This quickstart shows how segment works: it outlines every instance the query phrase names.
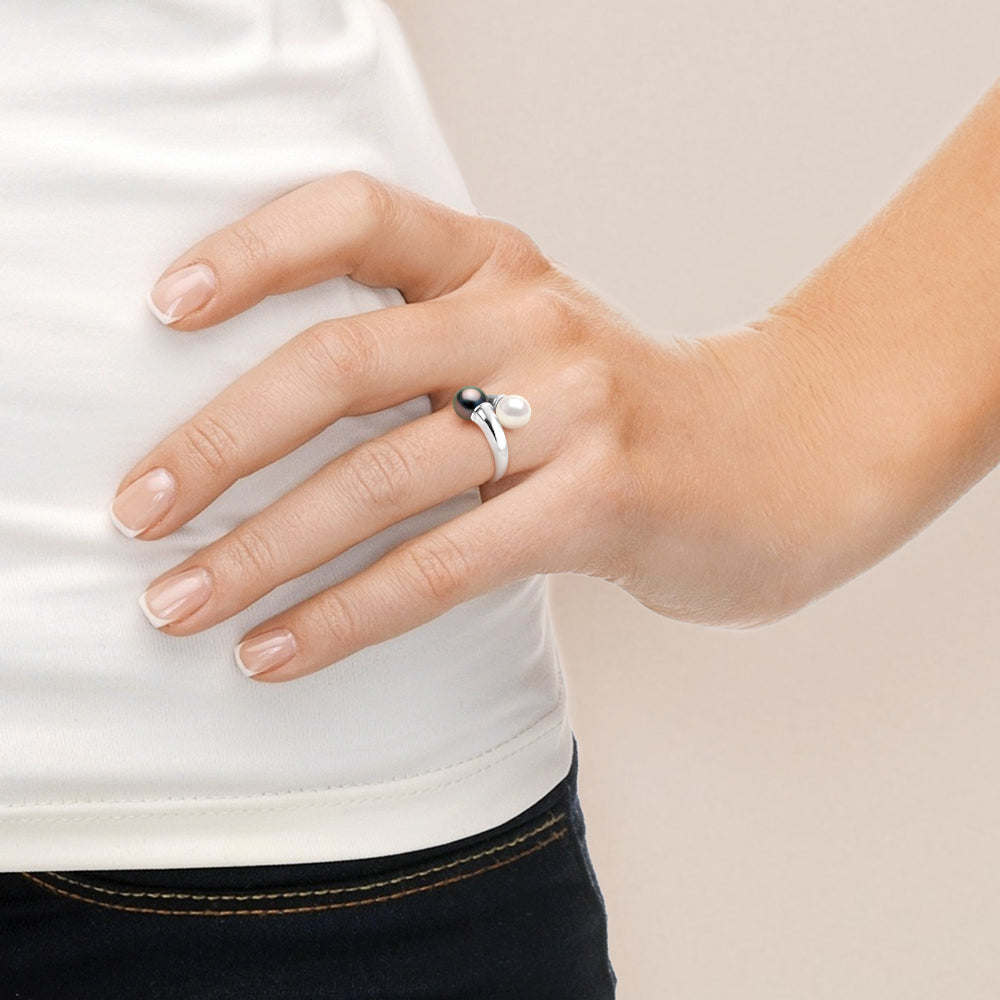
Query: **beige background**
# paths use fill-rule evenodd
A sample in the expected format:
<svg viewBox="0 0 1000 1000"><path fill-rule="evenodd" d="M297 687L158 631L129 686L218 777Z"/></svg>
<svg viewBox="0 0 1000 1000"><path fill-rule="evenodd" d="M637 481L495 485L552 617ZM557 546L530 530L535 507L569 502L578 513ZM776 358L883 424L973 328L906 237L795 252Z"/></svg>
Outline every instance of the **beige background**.
<svg viewBox="0 0 1000 1000"><path fill-rule="evenodd" d="M991 998L1000 996L1000 481L995 471L910 544L860 577L783 622L750 632L715 630L661 619L609 584L572 575L551 578L553 603L581 750L581 790L595 863L607 897L620 1000L771 1000ZM867 220L1000 74L996 0L712 0L394 0L445 130L481 211L516 222L571 271L603 291L649 331L707 332L753 317Z"/></svg>

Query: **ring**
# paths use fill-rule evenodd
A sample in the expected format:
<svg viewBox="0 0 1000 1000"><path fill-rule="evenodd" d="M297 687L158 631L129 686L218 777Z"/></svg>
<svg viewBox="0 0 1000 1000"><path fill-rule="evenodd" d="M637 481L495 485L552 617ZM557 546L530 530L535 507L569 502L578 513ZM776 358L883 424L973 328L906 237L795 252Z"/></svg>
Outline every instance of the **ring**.
<svg viewBox="0 0 1000 1000"><path fill-rule="evenodd" d="M513 429L526 425L530 419L531 411L528 401L519 395L487 394L479 386L466 386L456 392L452 401L455 412L464 419L470 420L482 429L493 455L495 470L490 482L498 481L507 471L509 454L504 428Z"/></svg>

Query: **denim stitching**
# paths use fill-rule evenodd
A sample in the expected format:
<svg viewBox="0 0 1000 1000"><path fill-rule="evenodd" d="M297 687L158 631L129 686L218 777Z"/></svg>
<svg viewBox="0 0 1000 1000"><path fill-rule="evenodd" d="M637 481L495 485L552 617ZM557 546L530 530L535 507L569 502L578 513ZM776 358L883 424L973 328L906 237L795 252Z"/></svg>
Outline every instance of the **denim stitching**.
<svg viewBox="0 0 1000 1000"><path fill-rule="evenodd" d="M120 911L155 915L196 917L201 916L260 916L310 913L393 901L415 894L451 885L506 866L531 855L562 839L569 830L564 826L551 832L544 840L515 855L436 882L401 890L397 892L363 899L343 901L319 905L277 909L207 910L168 910L128 906L88 898L51 884L32 873L20 873L28 880L53 893L102 908Z"/></svg>
<svg viewBox="0 0 1000 1000"><path fill-rule="evenodd" d="M384 880L358 885L322 889L253 894L240 893L218 894L118 890L99 886L55 872L45 872L46 877L93 892L121 898L126 897L146 899L183 899L205 901L249 901L328 896L370 890L398 884L439 873L519 845L553 826L566 817L565 812L548 816L544 822L531 830L502 844L496 845L480 852L456 859L444 864Z"/></svg>

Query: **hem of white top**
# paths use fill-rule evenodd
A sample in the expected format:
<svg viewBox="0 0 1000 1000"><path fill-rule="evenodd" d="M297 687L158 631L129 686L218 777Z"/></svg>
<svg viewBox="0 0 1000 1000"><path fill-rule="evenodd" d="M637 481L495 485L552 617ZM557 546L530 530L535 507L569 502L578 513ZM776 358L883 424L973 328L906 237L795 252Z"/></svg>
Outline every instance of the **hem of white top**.
<svg viewBox="0 0 1000 1000"><path fill-rule="evenodd" d="M573 740L564 703L513 739L472 760L428 774L377 784L229 799L0 807L0 871L178 868L309 863L378 857L436 846L492 829L530 807L567 776L572 762Z"/></svg>

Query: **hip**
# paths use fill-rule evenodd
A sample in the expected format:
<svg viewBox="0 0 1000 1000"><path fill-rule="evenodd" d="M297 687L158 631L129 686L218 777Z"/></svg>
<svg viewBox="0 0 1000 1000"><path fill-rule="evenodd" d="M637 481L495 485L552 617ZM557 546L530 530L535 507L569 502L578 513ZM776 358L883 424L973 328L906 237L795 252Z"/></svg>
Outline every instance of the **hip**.
<svg viewBox="0 0 1000 1000"><path fill-rule="evenodd" d="M614 975L608 959L605 907L587 851L584 824L576 789L576 755L569 774L554 789L518 816L484 833L430 849L372 859L296 865L88 872L30 872L0 876L6 930L0 932L0 957L9 985L32 999L98 997L273 998L423 998L603 1000L614 996Z"/></svg>

